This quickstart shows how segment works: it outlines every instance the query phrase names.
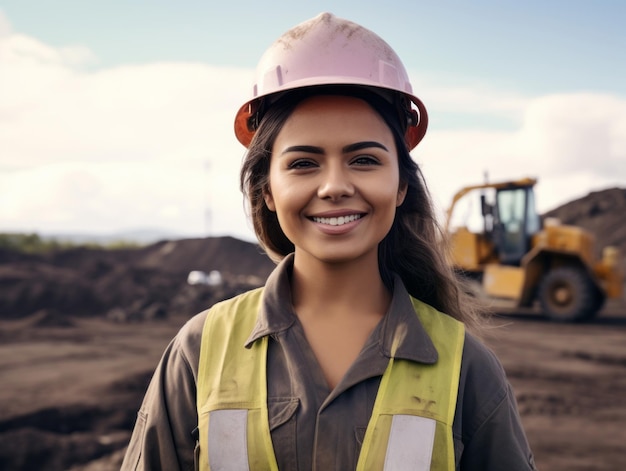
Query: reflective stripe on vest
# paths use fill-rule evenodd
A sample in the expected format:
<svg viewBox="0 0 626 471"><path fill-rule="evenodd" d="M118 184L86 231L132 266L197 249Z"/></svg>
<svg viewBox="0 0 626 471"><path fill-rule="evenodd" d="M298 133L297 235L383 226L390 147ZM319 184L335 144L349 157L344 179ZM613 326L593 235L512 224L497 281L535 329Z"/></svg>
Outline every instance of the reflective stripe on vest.
<svg viewBox="0 0 626 471"><path fill-rule="evenodd" d="M202 336L198 380L197 404L199 420L200 443L199 470L278 470L271 439L267 403L266 372L267 336L256 341L248 348L243 347L254 327L263 292L261 288L213 306L208 314ZM381 470L415 470L450 471L455 469L452 429L457 395L464 335L463 324L412 298L415 311L434 344L439 356L437 364L429 365L392 358L382 378L357 465L358 471Z"/></svg>
<svg viewBox="0 0 626 471"><path fill-rule="evenodd" d="M431 461L434 444L436 422L432 419L417 416L405 415L394 415L392 421L385 459L384 470L401 470L405 469L422 470L429 470Z"/></svg>
<svg viewBox="0 0 626 471"><path fill-rule="evenodd" d="M248 461L247 430L248 411L245 409L234 409L230 410L215 410L210 413L210 420L211 426L209 429L208 443L209 465L211 470L249 471Z"/></svg>

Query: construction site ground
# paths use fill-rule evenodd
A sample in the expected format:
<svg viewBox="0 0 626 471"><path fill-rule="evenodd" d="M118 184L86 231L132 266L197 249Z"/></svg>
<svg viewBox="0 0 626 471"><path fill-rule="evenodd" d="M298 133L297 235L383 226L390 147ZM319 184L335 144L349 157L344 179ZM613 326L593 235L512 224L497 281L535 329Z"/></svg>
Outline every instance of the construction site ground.
<svg viewBox="0 0 626 471"><path fill-rule="evenodd" d="M0 321L0 405L0 469L15 470L39 469L60 470L112 471L118 469L148 380L164 348L186 319L182 316L147 322L121 323L101 318L70 319L65 322L49 322L49 318L40 314L25 318ZM555 324L529 312L494 317L485 339L500 358L514 387L523 421L540 470L563 471L614 471L622 468L626 460L626 341L626 310L622 304L610 304L595 321L584 324Z"/></svg>

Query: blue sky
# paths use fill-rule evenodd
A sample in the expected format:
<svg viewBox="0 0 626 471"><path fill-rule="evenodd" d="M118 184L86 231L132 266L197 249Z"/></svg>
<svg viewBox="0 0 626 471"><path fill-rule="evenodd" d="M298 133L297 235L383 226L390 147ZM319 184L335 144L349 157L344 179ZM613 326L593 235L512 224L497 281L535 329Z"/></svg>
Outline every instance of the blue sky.
<svg viewBox="0 0 626 471"><path fill-rule="evenodd" d="M228 234L251 239L237 187L237 170L243 151L232 135L232 114L247 96L258 57L283 31L325 10L371 28L394 47L410 72L415 92L426 102L432 123L425 141L412 155L422 165L437 204L443 209L457 187L481 181L486 170L492 179L538 176L540 209L544 210L597 189L626 185L626 3L619 1L509 1L439 2L405 1L259 2L153 1L58 1L4 0L0 7L0 150L0 230L110 232L152 226L185 235Z"/></svg>
<svg viewBox="0 0 626 471"><path fill-rule="evenodd" d="M488 80L501 86L546 93L587 89L626 92L624 77L626 48L626 3L620 0L582 1L444 1L440 2L404 1L261 2L253 1L223 2L154 0L110 1L59 0L52 2L25 0L4 0L2 8L16 30L58 47L82 43L95 53L98 67L161 61L197 61L226 66L254 67L258 58L280 32L323 11L329 11L373 29L393 46L408 66L447 75L450 81L465 79Z"/></svg>

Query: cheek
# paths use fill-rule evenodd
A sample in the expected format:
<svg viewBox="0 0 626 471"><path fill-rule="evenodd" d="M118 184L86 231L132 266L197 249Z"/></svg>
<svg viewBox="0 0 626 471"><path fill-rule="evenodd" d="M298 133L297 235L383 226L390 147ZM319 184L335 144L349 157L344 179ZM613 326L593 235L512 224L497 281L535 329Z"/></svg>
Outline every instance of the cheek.
<svg viewBox="0 0 626 471"><path fill-rule="evenodd" d="M265 203L269 210L278 214L289 212L291 212L293 207L296 203L297 199L297 192L294 191L293 185L289 185L287 181L279 176L273 178L270 174L270 179L263 196Z"/></svg>
<svg viewBox="0 0 626 471"><path fill-rule="evenodd" d="M386 185L378 185L381 189L384 189L384 196L383 193L381 190L381 199L385 199L391 204L397 207L403 202L406 195L406 185L403 185L400 181L396 174L390 176L388 180Z"/></svg>
<svg viewBox="0 0 626 471"><path fill-rule="evenodd" d="M300 178L294 178L284 174L281 170L270 170L266 191L264 193L265 202L269 209L276 212L292 211L294 207L302 204L306 186Z"/></svg>

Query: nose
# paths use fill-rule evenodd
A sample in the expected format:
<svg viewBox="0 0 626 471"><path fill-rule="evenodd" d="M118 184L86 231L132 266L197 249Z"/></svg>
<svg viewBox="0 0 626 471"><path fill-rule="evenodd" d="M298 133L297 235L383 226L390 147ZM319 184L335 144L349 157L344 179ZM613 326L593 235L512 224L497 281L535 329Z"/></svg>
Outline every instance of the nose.
<svg viewBox="0 0 626 471"><path fill-rule="evenodd" d="M355 188L349 174L349 170L340 165L331 165L326 168L324 172L322 172L320 184L318 188L318 197L322 199L330 199L332 202L338 200L344 197L354 196Z"/></svg>

